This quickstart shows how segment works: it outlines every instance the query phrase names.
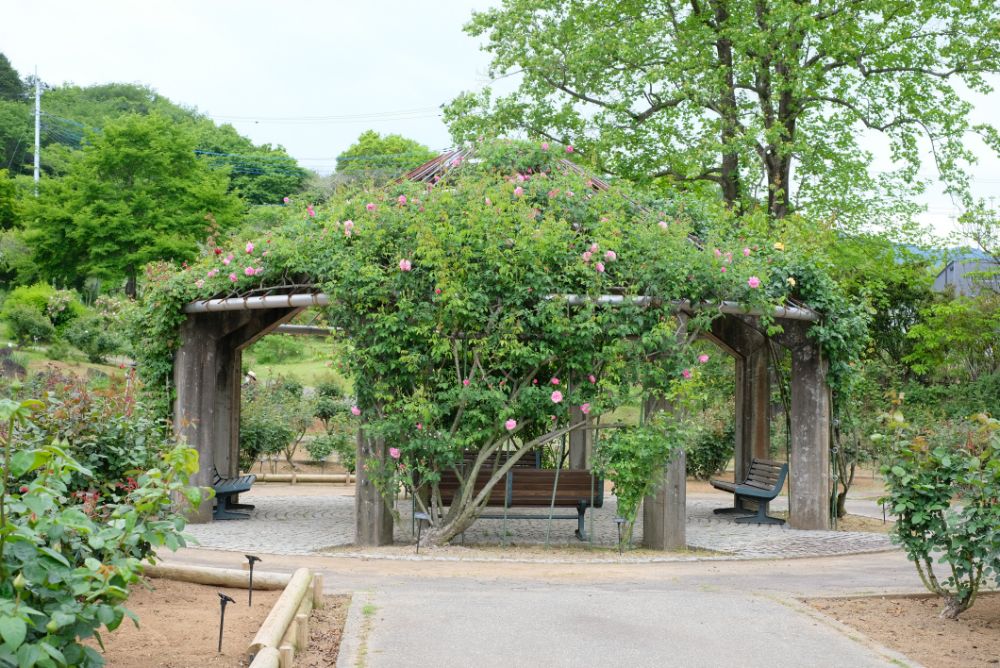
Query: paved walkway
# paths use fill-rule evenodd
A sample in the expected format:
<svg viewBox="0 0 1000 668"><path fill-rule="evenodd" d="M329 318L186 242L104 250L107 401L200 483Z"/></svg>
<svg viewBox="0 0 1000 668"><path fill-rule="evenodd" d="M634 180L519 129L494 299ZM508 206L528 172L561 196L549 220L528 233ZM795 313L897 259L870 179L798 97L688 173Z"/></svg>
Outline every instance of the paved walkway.
<svg viewBox="0 0 1000 668"><path fill-rule="evenodd" d="M196 538L202 547L225 550L252 550L270 554L296 555L319 554L330 549L352 545L354 532L354 498L343 494L333 495L329 487L283 486L285 492L294 492L294 496L281 494L283 488L257 485L246 500L257 505L248 521L231 521L189 526L188 532ZM688 497L688 547L720 553L728 558L749 559L832 556L894 549L886 535L859 532L799 531L776 525L736 524L730 517L714 515L712 509L732 503L727 495L699 494ZM481 519L466 532L465 541L471 545L581 545L574 535L576 520L548 520L548 511L543 509L518 509L518 513L535 515L538 519L524 520ZM588 512L587 529L593 545L608 547L617 545L615 497L609 497L602 508ZM402 520L396 524L395 538L398 543L412 543L409 501L398 504ZM642 542L641 520L635 527L633 544ZM783 508L783 499L774 504L776 510ZM565 513L566 509L556 509L556 514Z"/></svg>
<svg viewBox="0 0 1000 668"><path fill-rule="evenodd" d="M801 597L922 591L913 567L881 534L798 531L772 526L737 525L710 512L730 502L724 495L697 493L687 499L689 544L721 552L726 556L672 561L507 561L500 563L413 555L409 548L396 552L402 558L372 559L370 554L323 554L327 548L349 545L353 537L353 499L347 487L257 485L247 500L257 504L252 519L188 527L203 546L163 555L166 562L239 567L246 551L263 556L262 570L287 572L304 565L322 573L327 591L354 594L337 664L340 668L386 668L422 666L493 668L590 665L711 667L733 665L770 668L835 667L882 668L919 665L837 624L800 602ZM467 543L533 545L548 539L555 544L579 545L572 533L577 523L563 520L549 525L541 510L539 520L508 522L506 535L501 520L481 521L467 533ZM614 544L614 498L587 523L597 545ZM396 540L409 541L408 504L403 504ZM863 514L881 516L877 504L859 500Z"/></svg>

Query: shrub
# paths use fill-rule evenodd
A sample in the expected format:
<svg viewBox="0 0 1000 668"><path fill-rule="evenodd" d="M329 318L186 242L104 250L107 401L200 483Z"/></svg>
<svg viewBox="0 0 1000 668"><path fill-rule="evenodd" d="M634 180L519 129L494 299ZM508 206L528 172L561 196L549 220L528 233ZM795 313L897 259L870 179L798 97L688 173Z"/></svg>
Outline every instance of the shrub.
<svg viewBox="0 0 1000 668"><path fill-rule="evenodd" d="M51 442L38 447L17 441L22 430L30 425L30 412L44 408L41 402L0 400L0 416L6 428L0 438L9 467L0 471L0 631L0 665L93 667L105 665L102 655L79 641L92 637L100 639L101 627L113 632L130 613L124 607L129 587L141 574L143 559L155 560L154 548L164 546L173 549L186 545L182 532L185 520L171 511L171 494L183 494L194 507L200 503L200 492L185 485L198 466L196 450L178 447L165 454L158 467L139 474L123 498L109 502L98 492L70 493L75 480L94 476L59 443Z"/></svg>
<svg viewBox="0 0 1000 668"><path fill-rule="evenodd" d="M25 429L21 436L23 443L36 447L55 441L60 442L73 458L90 472L90 476L78 476L70 483L70 491L98 491L111 496L118 495L129 478L156 465L162 455L172 447L164 424L155 418L135 397L134 384L126 388L121 379L108 379L106 387L95 389L76 376L48 372L29 379L23 392L28 395L46 397L29 430Z"/></svg>
<svg viewBox="0 0 1000 668"><path fill-rule="evenodd" d="M983 414L970 421L943 424L911 437L899 406L901 399L896 399L896 405L886 417L894 435L893 457L890 463L882 467L888 493L882 501L888 503L897 518L892 537L904 548L927 589L946 600L941 617L953 619L972 606L985 578L1000 581L1000 422ZM934 571L935 556L939 564L947 564L948 575L942 579Z"/></svg>
<svg viewBox="0 0 1000 668"><path fill-rule="evenodd" d="M248 386L243 393L240 427L240 464L246 471L260 455L282 452L289 463L294 466L293 458L298 445L307 430L313 423L313 405L302 396L302 384L293 379L278 379L268 383Z"/></svg>
<svg viewBox="0 0 1000 668"><path fill-rule="evenodd" d="M113 327L113 323L109 318L96 314L86 314L66 329L65 335L68 341L86 354L90 362L99 363L104 362L107 357L122 351L123 343L117 329Z"/></svg>
<svg viewBox="0 0 1000 668"><path fill-rule="evenodd" d="M706 480L723 469L733 456L735 439L735 429L732 422L703 429L695 436L686 451L687 457L687 473L699 480Z"/></svg>
<svg viewBox="0 0 1000 668"><path fill-rule="evenodd" d="M27 344L35 342L46 342L52 340L56 334L55 328L49 318L43 313L36 310L25 304L16 304L12 306L5 305L3 316L8 325L12 337L21 344Z"/></svg>
<svg viewBox="0 0 1000 668"><path fill-rule="evenodd" d="M258 364L269 364L280 363L301 358L304 353L305 347L302 342L289 335L273 335L264 338L253 346L252 351Z"/></svg>
<svg viewBox="0 0 1000 668"><path fill-rule="evenodd" d="M27 307L39 314L45 316L58 331L85 312L74 291L57 290L44 283L37 283L30 286L22 286L15 289L8 295L4 303L3 316L7 320L9 311L18 307Z"/></svg>

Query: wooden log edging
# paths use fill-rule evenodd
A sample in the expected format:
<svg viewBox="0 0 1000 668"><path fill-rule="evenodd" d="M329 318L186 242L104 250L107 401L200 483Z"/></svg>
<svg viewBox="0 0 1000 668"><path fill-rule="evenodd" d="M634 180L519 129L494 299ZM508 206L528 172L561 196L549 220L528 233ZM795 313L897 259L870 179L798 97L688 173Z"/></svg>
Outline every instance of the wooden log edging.
<svg viewBox="0 0 1000 668"><path fill-rule="evenodd" d="M296 615L305 611L306 616L311 611L314 599L313 574L307 568L300 568L295 572L262 624L246 652L247 658L251 659L250 668L259 668L276 665L272 663L273 652L263 651L269 649L277 651L281 668L290 668L287 651L281 651L288 645L294 646L296 629L292 628ZM285 641L288 635L291 642ZM258 664L258 656L262 658Z"/></svg>
<svg viewBox="0 0 1000 668"><path fill-rule="evenodd" d="M328 483L353 484L356 480L356 475L350 474L327 474L305 473L268 473L254 473L257 483L265 482L300 483Z"/></svg>
<svg viewBox="0 0 1000 668"><path fill-rule="evenodd" d="M167 579L205 585L248 589L249 585L249 572L245 570L179 565L158 564L144 566L143 573L149 577ZM258 590L277 590L285 588L291 580L291 575L269 572L254 572L254 588Z"/></svg>

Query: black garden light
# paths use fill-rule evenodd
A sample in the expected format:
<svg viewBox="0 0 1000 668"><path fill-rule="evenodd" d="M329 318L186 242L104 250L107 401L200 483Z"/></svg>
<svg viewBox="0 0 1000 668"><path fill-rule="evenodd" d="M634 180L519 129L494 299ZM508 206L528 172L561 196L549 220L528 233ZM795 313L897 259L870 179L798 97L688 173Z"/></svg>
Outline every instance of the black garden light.
<svg viewBox="0 0 1000 668"><path fill-rule="evenodd" d="M253 583L253 571L255 562L262 561L259 557L252 555L245 555L249 563L249 588L248 607L252 605Z"/></svg>
<svg viewBox="0 0 1000 668"><path fill-rule="evenodd" d="M618 538L618 548L620 556L622 556L622 550L621 527L627 520L622 517L615 517L614 521L616 525Z"/></svg>
<svg viewBox="0 0 1000 668"><path fill-rule="evenodd" d="M222 648L225 610L227 603L235 603L234 599L220 592L218 594L220 601L220 626L219 631L218 652L222 653Z"/></svg>
<svg viewBox="0 0 1000 668"><path fill-rule="evenodd" d="M416 554L419 554L420 539L421 535L422 523L425 521L429 523L431 518L427 513L421 512L417 512L412 515L417 521L417 531Z"/></svg>

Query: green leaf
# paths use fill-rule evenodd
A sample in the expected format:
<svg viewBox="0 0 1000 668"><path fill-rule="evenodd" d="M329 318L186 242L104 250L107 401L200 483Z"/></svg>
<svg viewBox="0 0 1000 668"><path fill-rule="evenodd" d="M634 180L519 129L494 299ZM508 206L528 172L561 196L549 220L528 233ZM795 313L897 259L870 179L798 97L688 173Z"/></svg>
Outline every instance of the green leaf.
<svg viewBox="0 0 1000 668"><path fill-rule="evenodd" d="M43 450L22 450L16 452L12 455L10 469L13 476L20 477L31 471L35 470L43 466L49 461L50 455Z"/></svg>
<svg viewBox="0 0 1000 668"><path fill-rule="evenodd" d="M23 643L26 636L27 628L25 622L18 617L4 616L0 618L0 637L2 637L5 643L12 651L15 650Z"/></svg>
<svg viewBox="0 0 1000 668"><path fill-rule="evenodd" d="M906 475L907 471L898 465L895 465L891 467L891 471L894 475L898 477L902 477Z"/></svg>
<svg viewBox="0 0 1000 668"><path fill-rule="evenodd" d="M42 651L37 645L31 644L20 645L20 647L17 651L18 668L33 668L42 656Z"/></svg>
<svg viewBox="0 0 1000 668"><path fill-rule="evenodd" d="M70 562L60 553L47 546L40 546L38 550L53 559L67 567L71 567Z"/></svg>

